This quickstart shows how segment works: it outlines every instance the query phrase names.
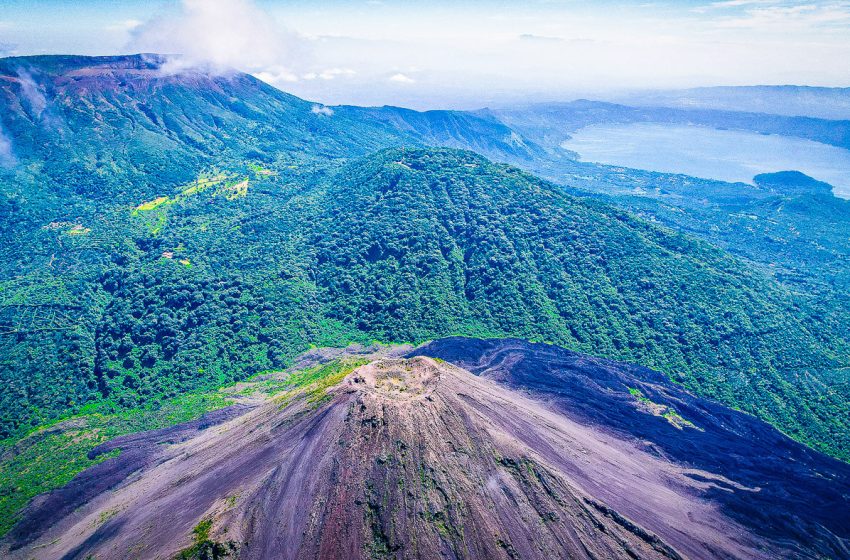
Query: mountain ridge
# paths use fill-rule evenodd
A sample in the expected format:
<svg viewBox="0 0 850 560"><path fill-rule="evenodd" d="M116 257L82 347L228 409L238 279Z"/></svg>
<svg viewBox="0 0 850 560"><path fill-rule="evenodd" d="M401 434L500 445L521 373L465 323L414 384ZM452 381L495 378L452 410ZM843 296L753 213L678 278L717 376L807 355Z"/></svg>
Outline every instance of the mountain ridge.
<svg viewBox="0 0 850 560"><path fill-rule="evenodd" d="M46 77L40 118L20 85L0 87L0 102L14 110L0 112L4 130L34 147L2 175L2 200L3 307L4 380L11 381L1 416L4 436L15 434L23 422L42 422L61 411L104 399L112 406L132 407L172 396L177 392L283 365L310 341L328 345L370 338L419 340L444 335L520 335L658 367L702 392L765 416L796 436L841 454L846 447L839 386L820 383L846 365L847 343L833 323L825 324L809 304L761 269L754 271L714 247L661 229L603 202L566 196L560 187L459 151L421 149L421 143L458 141L488 134L479 150L535 159L533 142L522 148L492 116L442 112L424 114L395 109L340 108L331 115L245 75L225 77L197 73L113 88L108 79L92 90L77 84L58 96ZM368 156L390 145L408 148ZM793 403L792 414L773 399Z"/></svg>

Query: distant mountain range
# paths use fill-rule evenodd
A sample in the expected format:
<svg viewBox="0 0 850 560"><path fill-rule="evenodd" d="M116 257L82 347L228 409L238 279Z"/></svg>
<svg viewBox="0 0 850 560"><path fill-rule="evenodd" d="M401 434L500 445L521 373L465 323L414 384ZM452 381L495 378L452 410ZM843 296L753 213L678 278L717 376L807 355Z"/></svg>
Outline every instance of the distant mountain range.
<svg viewBox="0 0 850 560"><path fill-rule="evenodd" d="M538 104L498 110L493 115L524 135L555 152L569 134L589 125L608 123L651 123L696 125L724 129L744 130L764 134L773 134L806 139L850 150L850 120L833 120L738 111L685 107L681 108L628 106L597 101L579 100L574 102Z"/></svg>
<svg viewBox="0 0 850 560"><path fill-rule="evenodd" d="M615 101L629 105L669 107L688 109L707 109L761 113L778 115L810 117L823 119L844 120L850 119L850 88L785 85L766 85L764 86L742 86L708 87L681 90L634 93L618 97Z"/></svg>

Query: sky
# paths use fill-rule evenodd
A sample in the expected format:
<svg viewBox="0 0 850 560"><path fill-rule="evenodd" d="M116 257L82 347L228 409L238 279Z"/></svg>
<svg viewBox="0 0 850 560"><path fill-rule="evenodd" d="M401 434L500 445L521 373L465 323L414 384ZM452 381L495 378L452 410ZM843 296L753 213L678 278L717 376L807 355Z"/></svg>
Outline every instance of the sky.
<svg viewBox="0 0 850 560"><path fill-rule="evenodd" d="M556 100L634 90L721 85L789 84L850 87L850 0L703 0L626 2L622 1L532 0L513 2L494 0L419 1L397 0L338 0L333 2L290 0L0 0L0 56L59 53L96 55L149 52L183 55L178 64L240 69L298 96L328 104L402 105L417 108L447 107L470 108L524 100Z"/></svg>

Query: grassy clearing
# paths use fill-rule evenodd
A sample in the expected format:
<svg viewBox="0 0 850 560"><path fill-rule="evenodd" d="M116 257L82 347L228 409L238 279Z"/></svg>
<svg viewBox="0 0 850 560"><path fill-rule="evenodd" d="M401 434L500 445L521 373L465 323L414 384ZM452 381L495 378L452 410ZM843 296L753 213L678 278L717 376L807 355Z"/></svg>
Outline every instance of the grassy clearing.
<svg viewBox="0 0 850 560"><path fill-rule="evenodd" d="M294 390L302 392L306 398L307 402L314 404L322 402L328 397L328 389L334 386L355 369L370 362L366 359L344 359L331 362L292 374L287 380L290 391Z"/></svg>
<svg viewBox="0 0 850 560"><path fill-rule="evenodd" d="M78 224L66 231L66 235L76 236L81 235L85 235L91 232L91 229Z"/></svg>
<svg viewBox="0 0 850 560"><path fill-rule="evenodd" d="M167 204L172 204L175 202L167 196L161 196L151 201L143 203L136 207L134 213L141 212L145 212L153 210Z"/></svg>
<svg viewBox="0 0 850 560"><path fill-rule="evenodd" d="M225 181L232 176L222 173L218 173L213 175L200 175L198 179L181 190L181 195L185 196L189 196L200 193Z"/></svg>
<svg viewBox="0 0 850 560"><path fill-rule="evenodd" d="M273 395L275 401L281 409L289 405L295 398L302 397L311 405L318 405L324 402L329 398L328 390L339 383L346 376L358 367L369 362L369 360L360 358L344 358L293 373L285 379L267 380L261 383L272 383L267 387L268 394Z"/></svg>
<svg viewBox="0 0 850 560"><path fill-rule="evenodd" d="M261 165L254 163L248 163L248 168L257 176L269 176L274 175L274 172L261 166Z"/></svg>
<svg viewBox="0 0 850 560"><path fill-rule="evenodd" d="M150 232L155 235L161 231L167 222L167 208L184 201L188 198L209 190L213 190L213 196L223 195L228 200L233 200L247 196L249 178L221 172L213 174L201 174L196 181L183 186L178 193L172 196L161 196L139 205L133 210L132 215L138 217L142 217L146 220Z"/></svg>
<svg viewBox="0 0 850 560"><path fill-rule="evenodd" d="M0 537L6 534L14 525L22 508L35 496L63 486L84 470L117 455L118 451L90 460L86 454L96 446L120 435L164 428L192 420L208 412L231 404L235 395L275 396L282 407L301 395L310 404L318 404L328 399L328 390L356 368L368 362L364 359L343 359L293 373L282 380L276 378L250 381L213 391L186 394L162 402L157 406L114 412L110 403L106 402L84 408L81 414L55 421L37 428L16 442L8 441L2 442L5 453L0 462Z"/></svg>
<svg viewBox="0 0 850 560"><path fill-rule="evenodd" d="M233 200L247 196L249 182L248 178L232 184L228 184L219 189L217 193L222 193L227 200Z"/></svg>
<svg viewBox="0 0 850 560"><path fill-rule="evenodd" d="M205 413L228 405L231 401L220 391L189 394L165 401L156 407L129 410L118 413L105 412L110 406L105 402L82 414L40 427L6 449L0 462L0 538L7 533L17 521L20 510L36 495L64 486L81 471L117 455L118 451L100 456L93 460L88 459L87 453L96 446L120 435L167 427L194 419Z"/></svg>

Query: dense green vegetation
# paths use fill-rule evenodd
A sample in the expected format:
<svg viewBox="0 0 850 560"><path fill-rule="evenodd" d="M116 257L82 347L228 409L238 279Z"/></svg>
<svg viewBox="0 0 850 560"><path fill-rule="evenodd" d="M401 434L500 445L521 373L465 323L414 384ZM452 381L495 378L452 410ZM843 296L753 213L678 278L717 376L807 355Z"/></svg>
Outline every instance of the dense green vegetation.
<svg viewBox="0 0 850 560"><path fill-rule="evenodd" d="M546 340L594 354L614 357L660 369L693 389L769 419L796 437L837 443L827 448L839 453L846 445L847 398L819 384L819 376L834 373L846 364L848 348L840 330L833 331L818 322L819 313L776 282L711 247L647 224L609 207L562 195L556 189L511 168L495 166L468 154L441 152L385 153L345 172L346 180L332 187L325 218L316 221L321 233L312 240L320 266L317 279L330 292L334 316L388 339L420 339L449 332L483 335L510 335ZM820 434L810 439L804 433L813 430Z"/></svg>
<svg viewBox="0 0 850 560"><path fill-rule="evenodd" d="M733 254L754 269L773 278L793 294L798 306L806 312L799 317L811 325L813 332L832 332L846 345L846 326L850 321L850 258L850 201L832 196L831 187L796 172L786 172L756 176L756 185L733 184L634 170L624 173L614 172L605 166L563 162L559 170L549 169L551 176L579 188L567 187L567 191L584 197L591 196L627 209L641 218L703 239ZM805 370L796 375L797 383L808 385L810 398L823 393L831 394L833 402L850 402L850 381L847 368L840 367L817 371ZM837 409L839 414L847 415L846 406Z"/></svg>
<svg viewBox="0 0 850 560"><path fill-rule="evenodd" d="M515 169L493 164L466 151L409 149L384 151L330 173L289 171L273 166L275 174L253 175L247 197L226 198L211 189L185 197L186 184L159 192L174 202L142 213L135 209L144 202L100 210L100 222L89 220L90 234L70 236L58 228L43 240L54 266L16 289L58 298L80 309L67 317L68 329L46 331L31 329L3 339L7 366L3 378L13 390L4 396L5 434L16 434L22 421L36 424L81 405L106 399L122 408L147 406L189 390L210 388L284 365L310 345L338 345L353 341L420 341L444 335L515 336L554 342L571 348L658 368L697 391L765 417L797 437L840 455L846 451L845 403L810 380L843 366L846 342L817 321L790 291L717 249L648 224L610 206L565 195L562 190ZM168 216L155 231L150 228L147 214L165 208ZM81 264L77 259L81 248L109 257ZM55 274L73 257L75 274ZM252 174L247 165L226 173Z"/></svg>
<svg viewBox="0 0 850 560"><path fill-rule="evenodd" d="M10 444L41 424L98 405L111 411L155 410L188 391L204 391L284 365L306 348L362 341L418 341L446 335L521 336L657 368L696 391L763 417L798 439L839 457L850 458L850 400L843 380L850 357L846 336L847 300L839 295L846 279L846 209L822 193L781 196L767 187L742 202L738 186L699 183L710 203L686 196L693 183L656 174L626 173L546 157L545 152L488 115L340 107L330 115L247 76L157 75L155 60L132 57L99 60L53 57L1 61L0 118L15 161L0 168L0 419L0 436ZM471 147L493 157L521 163L580 188L590 189L654 221L701 236L749 260L658 226L576 189L570 197L564 189L467 152L415 148L428 143ZM792 261L800 255L830 275L804 273ZM98 64L98 73L69 79L62 72ZM757 222L731 211L734 203L769 219ZM637 198L622 194L637 187L660 195ZM818 226L823 215L842 227Z"/></svg>

